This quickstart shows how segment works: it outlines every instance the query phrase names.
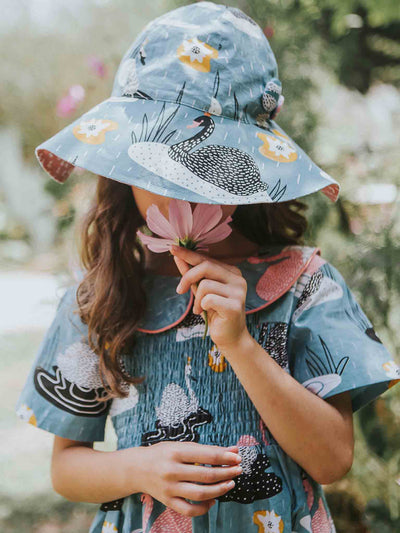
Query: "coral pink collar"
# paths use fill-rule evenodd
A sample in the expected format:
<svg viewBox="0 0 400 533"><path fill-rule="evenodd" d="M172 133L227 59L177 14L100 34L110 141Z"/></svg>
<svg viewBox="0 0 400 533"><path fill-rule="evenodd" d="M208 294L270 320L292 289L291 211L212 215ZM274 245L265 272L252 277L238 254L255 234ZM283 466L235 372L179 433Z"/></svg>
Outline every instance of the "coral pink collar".
<svg viewBox="0 0 400 533"><path fill-rule="evenodd" d="M306 270L314 269L325 261L320 257L321 249L313 247L292 245L282 247L275 245L264 249L256 256L249 257L244 261L236 265L241 271L247 282L246 314L254 313L270 305L286 293ZM138 330L144 333L156 334L169 330L183 321L189 312L193 304L194 297L191 290L184 294L176 294L176 287L181 277L147 274L145 280L145 286L148 304L146 313Z"/></svg>

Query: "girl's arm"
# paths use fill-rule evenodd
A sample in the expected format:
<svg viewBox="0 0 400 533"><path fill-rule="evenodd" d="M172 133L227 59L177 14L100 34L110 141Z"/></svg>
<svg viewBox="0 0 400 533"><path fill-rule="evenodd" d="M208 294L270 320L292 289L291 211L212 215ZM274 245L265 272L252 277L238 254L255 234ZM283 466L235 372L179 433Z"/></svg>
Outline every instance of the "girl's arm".
<svg viewBox="0 0 400 533"><path fill-rule="evenodd" d="M273 358L265 357L265 349L250 335L243 338L239 343L223 350L233 369L269 430L285 452L307 471L312 478L319 483L328 484L340 479L351 469L354 448L352 408L349 392L345 392L324 400L304 387L275 362Z"/></svg>
<svg viewBox="0 0 400 533"><path fill-rule="evenodd" d="M105 452L93 449L93 443L77 441L55 436L54 440L51 467L51 478L53 487L55 491L70 501L83 501L91 503L103 503L124 497L129 493L139 492L142 487L145 473L143 469L145 449L141 447L139 448L119 450L110 452ZM132 463L135 467L135 475L132 475Z"/></svg>
<svg viewBox="0 0 400 533"><path fill-rule="evenodd" d="M265 357L265 350L248 332L245 317L245 305L247 286L240 270L235 266L222 263L181 247L172 246L171 250L182 276L176 292L184 293L192 286L195 293L193 311L198 314L207 309L210 335L220 351L227 359L264 422L283 450L319 483L328 484L343 477L352 466L354 448L352 410L349 392L339 394L329 401L322 399L304 387L270 357Z"/></svg>

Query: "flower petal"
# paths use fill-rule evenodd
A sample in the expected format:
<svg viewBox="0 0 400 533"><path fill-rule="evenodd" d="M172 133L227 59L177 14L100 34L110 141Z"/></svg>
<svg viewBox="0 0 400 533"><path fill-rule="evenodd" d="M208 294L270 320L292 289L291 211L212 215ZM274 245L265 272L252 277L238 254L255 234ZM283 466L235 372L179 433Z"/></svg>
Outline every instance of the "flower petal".
<svg viewBox="0 0 400 533"><path fill-rule="evenodd" d="M146 216L146 222L149 229L155 234L165 238L176 239L177 235L169 221L162 214L159 209L157 205L153 204L147 209Z"/></svg>
<svg viewBox="0 0 400 533"><path fill-rule="evenodd" d="M170 200L169 207L169 221L175 231L177 236L181 239L188 237L192 229L193 217L191 207L189 202L182 200L173 199Z"/></svg>
<svg viewBox="0 0 400 533"><path fill-rule="evenodd" d="M198 239L198 243L203 245L204 244L210 244L218 242L224 239L232 232L232 228L227 224L232 221L232 217L228 216L223 222L207 233Z"/></svg>
<svg viewBox="0 0 400 533"><path fill-rule="evenodd" d="M169 239L157 238L143 234L139 229L137 235L143 244L147 246L151 251L158 253L169 251L169 249L172 244L176 244L175 240Z"/></svg>
<svg viewBox="0 0 400 533"><path fill-rule="evenodd" d="M207 204L198 203L195 208L193 214L193 225L191 238L196 241L201 235L206 233L212 229L219 222L222 217L222 210L219 205Z"/></svg>

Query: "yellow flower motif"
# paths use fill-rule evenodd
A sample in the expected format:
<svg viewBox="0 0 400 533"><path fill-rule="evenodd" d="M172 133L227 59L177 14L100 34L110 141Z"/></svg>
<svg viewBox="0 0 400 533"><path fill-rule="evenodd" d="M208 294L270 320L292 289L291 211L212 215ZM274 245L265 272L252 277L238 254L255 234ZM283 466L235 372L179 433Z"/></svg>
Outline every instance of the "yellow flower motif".
<svg viewBox="0 0 400 533"><path fill-rule="evenodd" d="M112 131L118 129L118 123L110 120L97 119L92 119L83 121L73 128L73 133L76 138L80 141L85 143L95 145L102 144L105 140L105 133L108 131Z"/></svg>
<svg viewBox="0 0 400 533"><path fill-rule="evenodd" d="M214 345L211 349L208 354L208 363L212 370L216 372L222 372L226 369L227 365L225 358L219 351L216 345Z"/></svg>
<svg viewBox="0 0 400 533"><path fill-rule="evenodd" d="M284 524L280 516L275 513L274 510L269 511L267 510L263 510L259 511L255 511L253 514L253 521L258 527L258 533L282 533L284 529Z"/></svg>
<svg viewBox="0 0 400 533"><path fill-rule="evenodd" d="M286 163L295 161L298 157L296 151L287 140L290 139L276 130L272 130L279 138L263 133L258 132L257 137L264 142L259 148L260 153L266 157L275 161L284 162Z"/></svg>
<svg viewBox="0 0 400 533"><path fill-rule="evenodd" d="M392 387L396 384L400 382L400 367L395 361L391 360L389 361L384 363L382 366L386 373L389 378L394 378L388 383L388 388Z"/></svg>
<svg viewBox="0 0 400 533"><path fill-rule="evenodd" d="M177 55L180 60L187 65L201 72L210 72L210 58L218 58L218 51L212 47L196 38L184 40L177 50Z"/></svg>
<svg viewBox="0 0 400 533"><path fill-rule="evenodd" d="M37 426L37 421L35 415L33 411L30 407L25 404L22 404L19 409L18 408L17 414L21 419L33 425L33 426Z"/></svg>
<svg viewBox="0 0 400 533"><path fill-rule="evenodd" d="M115 533L118 531L116 527L112 522L104 521L103 524L101 533Z"/></svg>
<svg viewBox="0 0 400 533"><path fill-rule="evenodd" d="M400 378L400 367L394 360L390 360L390 361L385 362L382 366L386 373L388 377L392 378L396 380Z"/></svg>

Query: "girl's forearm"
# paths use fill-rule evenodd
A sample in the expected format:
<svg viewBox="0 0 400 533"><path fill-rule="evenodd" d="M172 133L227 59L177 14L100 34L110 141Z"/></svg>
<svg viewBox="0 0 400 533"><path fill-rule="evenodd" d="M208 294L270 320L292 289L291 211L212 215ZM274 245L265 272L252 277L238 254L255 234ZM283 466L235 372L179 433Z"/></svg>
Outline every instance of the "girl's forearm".
<svg viewBox="0 0 400 533"><path fill-rule="evenodd" d="M305 388L283 369L270 357L266 357L265 349L251 336L244 339L242 344L237 344L224 350L220 348L229 361L231 366L266 425L283 450L319 483L330 483L344 476L351 467L353 450L352 435L340 412L332 405Z"/></svg>
<svg viewBox="0 0 400 533"><path fill-rule="evenodd" d="M51 471L53 489L68 500L92 503L102 503L125 497L133 493L145 491L144 486L146 475L146 453L148 448L138 447L108 452L99 451L85 446L71 446L60 451L52 460Z"/></svg>

